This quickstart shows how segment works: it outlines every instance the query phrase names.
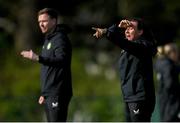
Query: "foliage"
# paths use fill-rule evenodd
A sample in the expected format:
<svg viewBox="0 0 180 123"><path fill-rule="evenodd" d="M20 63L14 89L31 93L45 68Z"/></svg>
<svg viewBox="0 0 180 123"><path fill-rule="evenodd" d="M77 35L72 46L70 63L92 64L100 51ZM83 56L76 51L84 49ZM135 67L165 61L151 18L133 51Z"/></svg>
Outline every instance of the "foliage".
<svg viewBox="0 0 180 123"><path fill-rule="evenodd" d="M60 22L69 24L73 31L70 36L72 41L73 47L72 72L74 97L72 99L69 109L68 121L124 121L123 105L119 79L117 62L120 49L114 46L104 38L97 40L92 36L93 32L91 29L92 26L103 27L107 27L125 17L142 17L148 20L148 22L154 33L159 45L174 41L180 46L179 40L180 36L179 22L180 18L179 14L180 8L180 4L177 4L179 0L145 0L115 0L111 1L101 0L79 0L75 1L71 0L62 0L60 5L58 0L53 1L45 0L13 0L0 0L0 19L7 21L7 24L0 24L0 63L1 67L0 72L0 103L1 107L0 114L0 121L45 121L43 107L38 105L37 102L40 91L39 72L40 66L37 64L21 58L18 52L23 49L38 49L40 39L38 33L35 11L45 7L52 7L57 9L60 13ZM12 31L8 32L9 25L13 25L11 27ZM155 82L156 88L159 84Z"/></svg>
<svg viewBox="0 0 180 123"><path fill-rule="evenodd" d="M40 115L41 114L40 112L41 108L36 108L39 106L37 102L38 98L39 88L39 75L38 71L39 67L33 67L33 64L29 62L24 62L24 61L20 59L19 54L9 49L8 54L4 55L4 61L2 64L2 68L0 71L1 72L0 81L1 86L0 87L1 92L0 95L0 104L2 107L0 113L0 121L40 121L42 117L33 114L38 111Z"/></svg>
<svg viewBox="0 0 180 123"><path fill-rule="evenodd" d="M71 104L69 108L69 121L82 122L120 122L125 121L123 111L124 106L122 102L122 100L120 96L88 96L82 97L84 96L73 97Z"/></svg>
<svg viewBox="0 0 180 123"><path fill-rule="evenodd" d="M74 97L72 99L69 109L69 120L72 121L123 121L123 115L122 111L123 106L121 96L120 97L119 81L113 69L108 71L111 77L107 77L105 73L106 69L108 70L110 68L106 67L104 69L103 65L106 66L105 63L97 65L94 67L88 69L92 69L89 74L85 65L89 63L89 59L84 57L85 53L87 53L86 49L74 49L73 56L72 64L73 86ZM0 114L0 121L43 121L42 117L43 113L42 107L37 104L38 97L40 93L39 72L39 64L34 63L25 59L22 59L18 53L13 51L9 51L9 52L5 57L5 61L3 64L3 69L0 70L1 74L0 78L1 82L0 91L1 89L0 98L0 103L3 108L1 109ZM81 119L75 119L81 114L87 114L92 118L87 119L86 115L82 115ZM96 71L96 69L94 74L92 70L101 65L101 71ZM39 112L38 115L34 112Z"/></svg>

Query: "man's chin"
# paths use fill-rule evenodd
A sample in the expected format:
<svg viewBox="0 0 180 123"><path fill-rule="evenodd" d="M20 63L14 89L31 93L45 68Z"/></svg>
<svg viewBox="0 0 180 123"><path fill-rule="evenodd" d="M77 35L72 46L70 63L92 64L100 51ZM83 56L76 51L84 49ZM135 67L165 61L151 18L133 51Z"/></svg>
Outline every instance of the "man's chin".
<svg viewBox="0 0 180 123"><path fill-rule="evenodd" d="M48 32L43 30L41 31L44 35L45 34Z"/></svg>
<svg viewBox="0 0 180 123"><path fill-rule="evenodd" d="M42 28L41 27L41 32L44 33L48 32L46 31L48 30L46 30Z"/></svg>

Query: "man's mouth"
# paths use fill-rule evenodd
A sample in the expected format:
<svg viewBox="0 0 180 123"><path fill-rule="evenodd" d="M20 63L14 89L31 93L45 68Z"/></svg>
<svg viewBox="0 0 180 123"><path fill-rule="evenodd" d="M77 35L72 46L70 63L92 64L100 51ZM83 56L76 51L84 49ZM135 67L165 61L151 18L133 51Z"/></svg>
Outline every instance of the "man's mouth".
<svg viewBox="0 0 180 123"><path fill-rule="evenodd" d="M45 30L45 28L43 27L41 27L41 30Z"/></svg>

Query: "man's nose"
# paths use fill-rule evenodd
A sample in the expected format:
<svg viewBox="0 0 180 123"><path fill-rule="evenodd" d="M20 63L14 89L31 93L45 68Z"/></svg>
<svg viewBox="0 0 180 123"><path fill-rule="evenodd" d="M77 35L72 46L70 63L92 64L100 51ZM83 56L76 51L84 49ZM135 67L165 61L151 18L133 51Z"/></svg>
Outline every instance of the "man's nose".
<svg viewBox="0 0 180 123"><path fill-rule="evenodd" d="M38 24L42 27L43 27L43 23L41 22Z"/></svg>

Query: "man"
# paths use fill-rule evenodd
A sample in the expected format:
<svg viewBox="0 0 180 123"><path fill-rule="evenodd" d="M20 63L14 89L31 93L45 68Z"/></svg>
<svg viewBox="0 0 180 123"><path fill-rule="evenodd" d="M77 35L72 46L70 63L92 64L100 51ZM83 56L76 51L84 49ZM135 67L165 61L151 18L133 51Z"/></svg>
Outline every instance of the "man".
<svg viewBox="0 0 180 123"><path fill-rule="evenodd" d="M158 50L159 56L156 61L155 68L155 69L157 73L157 80L159 81L158 92L158 98L160 114L160 121L163 122L179 122L180 120L180 87L179 78L180 68L178 63L179 61L179 57L178 48L176 44L174 43L169 43L165 45L158 47Z"/></svg>
<svg viewBox="0 0 180 123"><path fill-rule="evenodd" d="M57 21L58 15L56 11L50 8L46 8L41 10L40 10L38 14L38 18L39 26L42 32L45 36L45 39L41 55L39 55L35 54L32 50L28 51L22 51L21 54L24 57L31 60L39 62L41 65L41 95L39 99L39 104L44 104L47 117L47 120L52 122L53 121L66 121L68 108L69 103L72 96L71 72L71 60L72 50L70 42L67 36L67 35L70 31L70 29L66 26L57 24Z"/></svg>
<svg viewBox="0 0 180 123"><path fill-rule="evenodd" d="M109 40L119 46L122 50L119 61L119 68L121 80L121 84L123 96L125 102L126 112L126 120L135 122L138 121L145 121L149 122L151 118L152 113L154 109L155 103L155 95L153 81L153 76L152 57L156 52L156 47L153 39L152 36L145 26L142 20L140 19L133 19L129 20L122 20L118 25L116 24L107 29L96 28L92 28L97 32L93 35L97 38L101 38L105 34Z"/></svg>

